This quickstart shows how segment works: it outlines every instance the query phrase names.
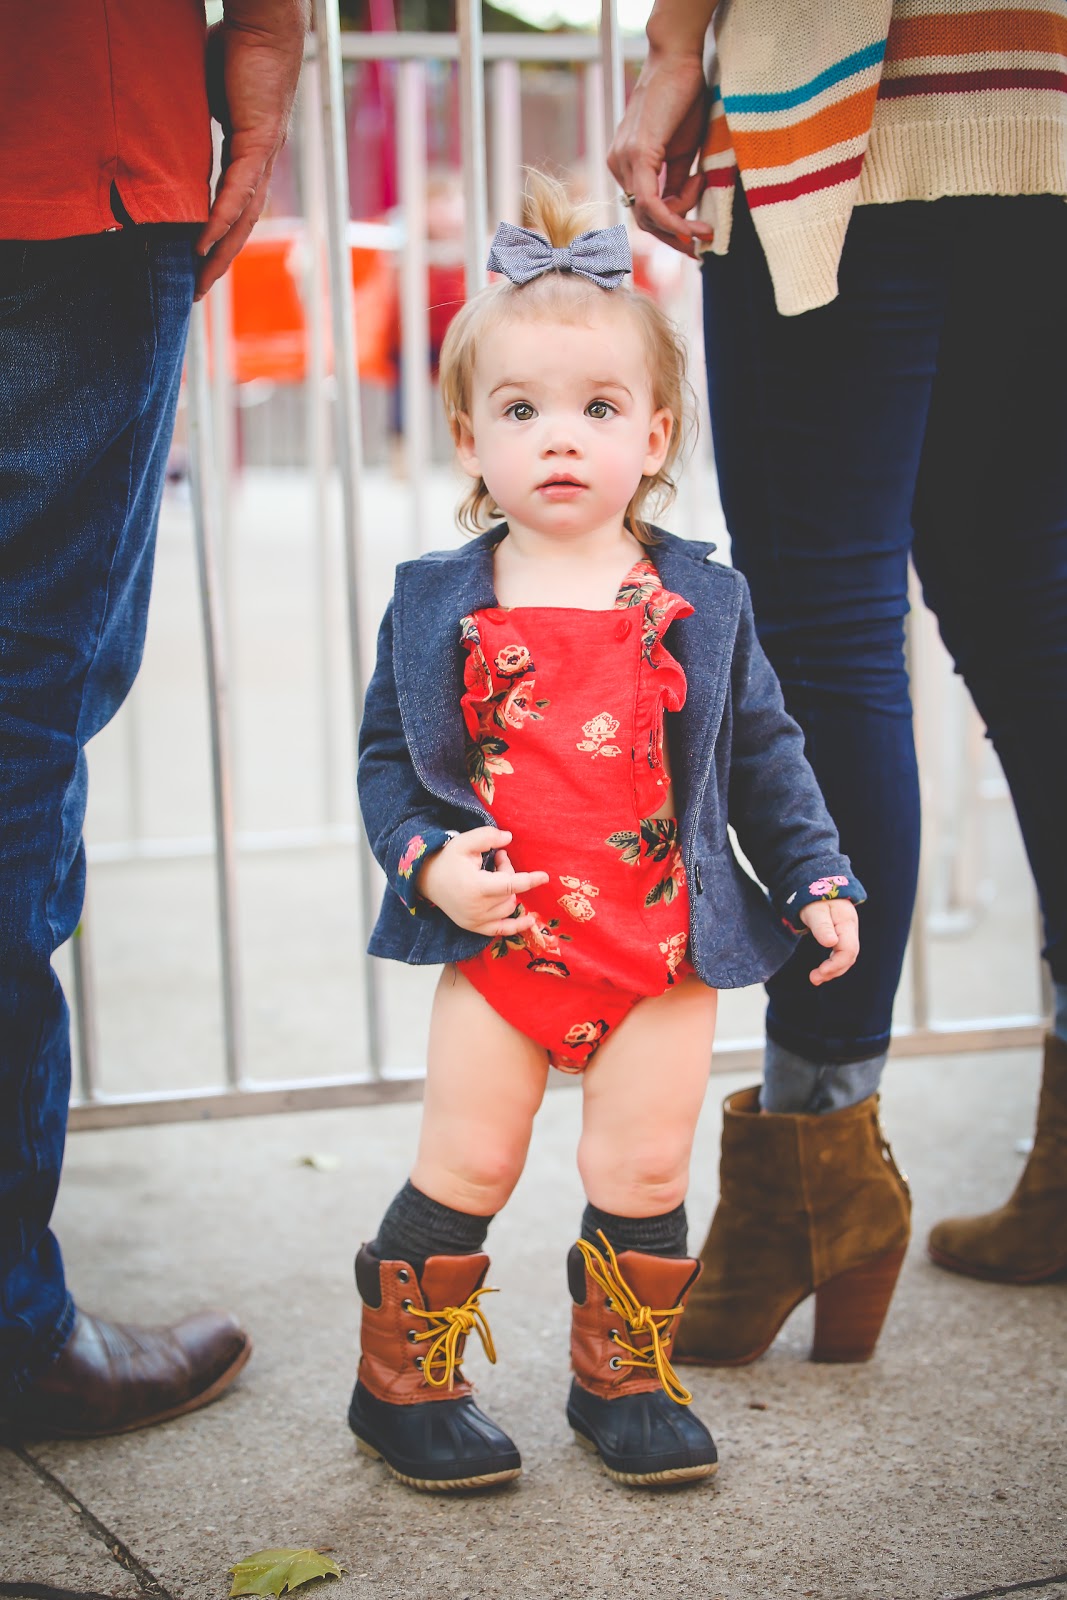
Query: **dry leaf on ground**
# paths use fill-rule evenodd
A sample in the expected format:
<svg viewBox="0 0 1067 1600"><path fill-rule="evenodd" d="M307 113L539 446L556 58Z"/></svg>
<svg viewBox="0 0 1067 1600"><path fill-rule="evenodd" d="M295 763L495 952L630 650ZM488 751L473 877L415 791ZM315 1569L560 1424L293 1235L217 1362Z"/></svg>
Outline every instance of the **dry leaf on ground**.
<svg viewBox="0 0 1067 1600"><path fill-rule="evenodd" d="M340 1577L342 1570L335 1562L314 1549L277 1548L258 1551L240 1561L228 1570L235 1575L229 1597L251 1595L269 1595L278 1596L312 1580L329 1576Z"/></svg>

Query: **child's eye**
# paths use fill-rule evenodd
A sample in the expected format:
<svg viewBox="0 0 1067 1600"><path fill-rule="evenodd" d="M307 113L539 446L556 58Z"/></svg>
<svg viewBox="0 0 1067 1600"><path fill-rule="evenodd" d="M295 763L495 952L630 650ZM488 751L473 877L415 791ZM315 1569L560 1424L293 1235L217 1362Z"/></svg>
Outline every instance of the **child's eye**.
<svg viewBox="0 0 1067 1600"><path fill-rule="evenodd" d="M534 419L536 412L531 403L519 401L514 403L506 408L504 415L513 417L517 421L523 422Z"/></svg>
<svg viewBox="0 0 1067 1600"><path fill-rule="evenodd" d="M605 400L599 399L592 402L586 407L586 414L595 419L604 419L615 413L616 408Z"/></svg>

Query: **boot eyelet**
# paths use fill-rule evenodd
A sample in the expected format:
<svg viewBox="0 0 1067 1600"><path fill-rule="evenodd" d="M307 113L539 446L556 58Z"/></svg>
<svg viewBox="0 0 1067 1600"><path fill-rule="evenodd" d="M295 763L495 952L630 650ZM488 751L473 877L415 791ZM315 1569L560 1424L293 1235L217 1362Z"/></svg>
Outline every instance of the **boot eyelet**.
<svg viewBox="0 0 1067 1600"><path fill-rule="evenodd" d="M408 1341L413 1343L416 1342L417 1334L415 1329L409 1330L407 1335Z"/></svg>
<svg viewBox="0 0 1067 1600"><path fill-rule="evenodd" d="M406 1283L409 1281L410 1277L409 1271L405 1268L401 1267L398 1271L397 1275L399 1282Z"/></svg>
<svg viewBox="0 0 1067 1600"><path fill-rule="evenodd" d="M405 1298L402 1302L401 1309L406 1312L412 1310L412 1300Z"/></svg>
<svg viewBox="0 0 1067 1600"><path fill-rule="evenodd" d="M604 1305L606 1309L613 1309L613 1303L612 1298L610 1296L606 1297L605 1296Z"/></svg>
<svg viewBox="0 0 1067 1600"><path fill-rule="evenodd" d="M420 1371L424 1365L424 1357L420 1356L415 1357L414 1364Z"/></svg>
<svg viewBox="0 0 1067 1600"><path fill-rule="evenodd" d="M609 1339L616 1343L619 1339L619 1330L613 1328L608 1330L608 1335Z"/></svg>
<svg viewBox="0 0 1067 1600"><path fill-rule="evenodd" d="M621 1358L614 1356L609 1359L608 1365L611 1370L619 1370L622 1365Z"/></svg>

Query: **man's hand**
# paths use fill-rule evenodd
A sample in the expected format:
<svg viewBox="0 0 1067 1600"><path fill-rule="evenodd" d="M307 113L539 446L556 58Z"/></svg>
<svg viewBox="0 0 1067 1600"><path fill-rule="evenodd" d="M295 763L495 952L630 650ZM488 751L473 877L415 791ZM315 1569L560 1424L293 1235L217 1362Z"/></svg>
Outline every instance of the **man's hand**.
<svg viewBox="0 0 1067 1600"><path fill-rule="evenodd" d="M299 76L308 17L308 0L226 0L223 20L209 32L207 70L210 108L223 130L222 171L208 220L195 248L203 259L197 275L196 298L200 299L225 272L247 240L266 203L273 166L288 133L290 113Z"/></svg>
<svg viewBox="0 0 1067 1600"><path fill-rule="evenodd" d="M550 881L546 871L515 872L505 849L512 839L512 834L486 825L457 835L425 861L416 878L416 890L445 913L458 926L483 935L496 936L525 932L539 921L532 913L513 917L519 896ZM496 871L485 871L482 866L482 855L492 850Z"/></svg>
<svg viewBox="0 0 1067 1600"><path fill-rule="evenodd" d="M811 971L810 981L817 986L840 976L852 967L859 953L859 926L856 908L853 901L837 898L812 902L799 911L800 918L820 945L833 951L832 955Z"/></svg>

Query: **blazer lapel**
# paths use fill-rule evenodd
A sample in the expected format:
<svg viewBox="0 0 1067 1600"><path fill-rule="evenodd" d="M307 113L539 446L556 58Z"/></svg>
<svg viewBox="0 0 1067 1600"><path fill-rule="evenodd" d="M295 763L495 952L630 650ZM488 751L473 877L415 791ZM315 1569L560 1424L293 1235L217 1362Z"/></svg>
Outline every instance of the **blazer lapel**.
<svg viewBox="0 0 1067 1600"><path fill-rule="evenodd" d="M685 670L688 686L685 704L676 717L678 736L673 745L686 771L686 800L699 799L699 772L709 770L711 752L721 724L729 676L729 667L740 608L740 586L704 560L709 546L663 534L662 543L652 547L650 552L666 588L685 597L694 607L694 614L676 622L671 628L668 647Z"/></svg>
<svg viewBox="0 0 1067 1600"><path fill-rule="evenodd" d="M398 571L394 604L394 673L406 737L418 775L435 792L445 780L459 803L476 804L464 768L465 732L460 703L464 691L460 620L469 612L497 604L493 583L492 553L496 540L487 533L461 550L403 565Z"/></svg>

